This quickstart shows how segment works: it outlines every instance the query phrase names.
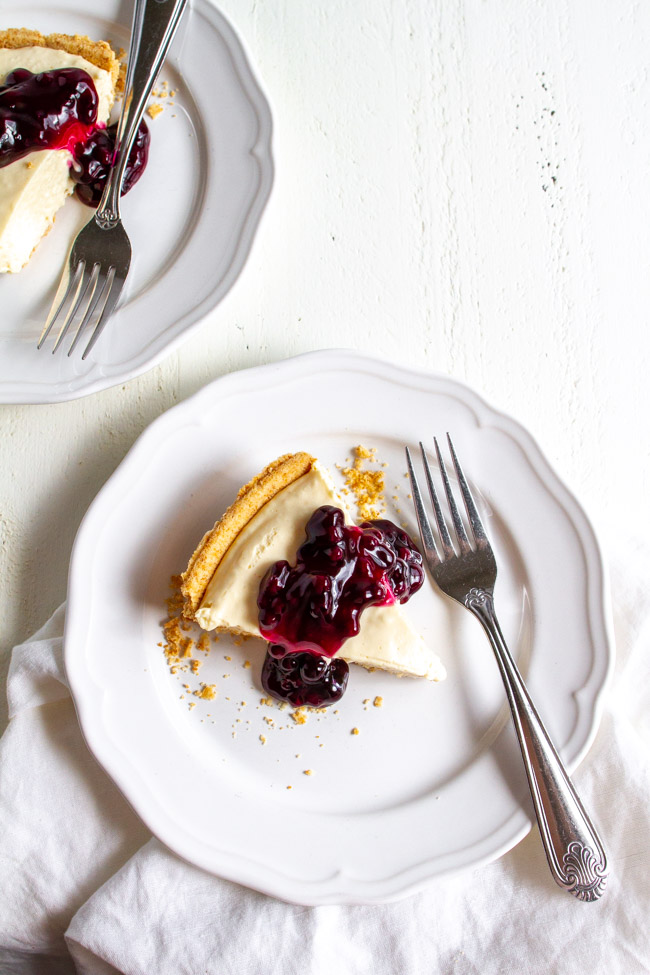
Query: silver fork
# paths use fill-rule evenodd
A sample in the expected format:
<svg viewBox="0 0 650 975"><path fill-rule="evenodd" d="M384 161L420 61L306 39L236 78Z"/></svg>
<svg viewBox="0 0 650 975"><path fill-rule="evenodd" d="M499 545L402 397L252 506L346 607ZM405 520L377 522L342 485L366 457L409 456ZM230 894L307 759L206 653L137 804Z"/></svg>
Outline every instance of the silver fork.
<svg viewBox="0 0 650 975"><path fill-rule="evenodd" d="M75 318L80 321L67 355L72 354L89 322L94 319L94 329L82 356L84 360L93 347L117 304L130 268L132 252L129 238L121 222L120 209L120 192L129 154L151 92L188 0L136 0L129 49L125 94L116 134L116 151L98 209L73 242L69 257L37 347L41 348L66 305L68 309L51 352L58 351Z"/></svg>
<svg viewBox="0 0 650 975"><path fill-rule="evenodd" d="M496 560L450 438L447 434L450 452L472 537L471 544L456 503L447 471L437 440L434 443L458 552L454 547L433 481L424 446L420 446L426 479L438 529L437 544L426 512L408 448L406 455L420 535L429 571L440 589L472 612L483 626L495 653L505 688L522 754L543 844L552 874L557 884L582 901L595 901L603 894L607 877L607 860L601 841L573 787L567 772L535 708L517 667L507 647L494 610L493 595L497 572Z"/></svg>

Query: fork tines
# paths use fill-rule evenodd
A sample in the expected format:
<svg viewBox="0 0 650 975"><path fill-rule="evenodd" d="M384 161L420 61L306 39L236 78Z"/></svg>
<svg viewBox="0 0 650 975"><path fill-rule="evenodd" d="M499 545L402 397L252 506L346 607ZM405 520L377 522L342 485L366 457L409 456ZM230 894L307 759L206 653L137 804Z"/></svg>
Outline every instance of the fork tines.
<svg viewBox="0 0 650 975"><path fill-rule="evenodd" d="M49 315L36 348L41 348L64 309L68 307L52 350L52 355L58 350L76 317L79 323L67 354L71 356L87 326L92 319L96 316L96 323L89 342L82 356L84 360L98 338L104 323L110 315L106 315L116 270L111 266L106 273L102 273L102 266L96 262L89 272L86 267L85 262L80 260L77 264L74 273L62 281L56 295Z"/></svg>
<svg viewBox="0 0 650 975"><path fill-rule="evenodd" d="M424 445L420 442L420 449L429 493L434 511L439 534L439 551L436 545L424 504L408 447L406 449L407 464L411 481L417 519L423 544L428 557L440 562L453 557L456 553L438 497ZM481 549L489 546L483 525L474 501L466 478L457 457L451 437L447 433L447 439L454 468L463 500L475 548ZM455 500L444 460L436 437L434 443L440 472L449 508L450 515L458 546L462 555L473 550Z"/></svg>

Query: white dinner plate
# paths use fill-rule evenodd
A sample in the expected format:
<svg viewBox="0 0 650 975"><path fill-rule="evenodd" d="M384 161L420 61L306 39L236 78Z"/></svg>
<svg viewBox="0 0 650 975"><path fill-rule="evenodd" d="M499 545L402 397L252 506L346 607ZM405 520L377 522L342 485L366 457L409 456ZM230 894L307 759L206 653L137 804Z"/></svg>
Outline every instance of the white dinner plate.
<svg viewBox="0 0 650 975"><path fill-rule="evenodd" d="M125 381L146 370L177 347L229 290L244 264L272 184L271 115L240 42L223 15L206 0L191 0L155 90L160 90L165 80L174 98L152 98L165 108L154 120L146 117L151 133L150 161L139 183L123 199L123 221L132 242L134 256L121 306L86 361L79 355L51 354L52 343L35 350L74 235L91 216L91 210L73 198L58 212L54 228L40 244L28 264L19 274L0 274L0 403L46 403L70 400ZM79 33L111 41L117 47L128 48L132 4L114 0L97 0L91 4L75 0L0 2L1 27L28 27L45 32Z"/></svg>
<svg viewBox="0 0 650 975"><path fill-rule="evenodd" d="M202 533L222 514L241 484L282 453L304 449L321 458L338 478L357 444L375 448L385 471L388 516L416 531L405 472L404 445L450 431L479 501L500 564L495 600L505 634L551 734L570 769L583 757L595 734L611 661L601 557L585 514L548 465L530 436L514 421L493 410L464 385L444 377L406 370L350 352L326 351L225 376L161 417L143 434L90 507L74 544L65 635L66 667L84 736L95 755L154 834L181 856L211 872L288 900L306 904L379 902L413 892L433 877L495 858L516 844L531 828L531 811L524 774L495 660L483 632L471 615L426 584L404 609L447 666L448 680L435 684L351 667L348 689L340 704L297 725L288 710L261 704L260 670L265 650L261 640L238 644L223 635L202 661L199 673L171 673L160 644L170 576L183 570ZM217 687L214 701L195 696L203 683Z"/></svg>

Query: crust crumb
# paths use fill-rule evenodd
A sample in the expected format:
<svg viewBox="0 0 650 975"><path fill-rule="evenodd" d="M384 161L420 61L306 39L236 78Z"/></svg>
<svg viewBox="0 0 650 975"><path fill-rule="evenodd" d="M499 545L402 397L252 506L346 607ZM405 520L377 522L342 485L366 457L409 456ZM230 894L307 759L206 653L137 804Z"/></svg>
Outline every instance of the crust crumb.
<svg viewBox="0 0 650 975"><path fill-rule="evenodd" d="M383 470L369 467L367 463L376 463L376 449L358 445L353 449L354 459L352 465L343 469L343 474L347 487L354 495L361 519L366 520L377 519L385 513L385 502L384 497L385 479Z"/></svg>

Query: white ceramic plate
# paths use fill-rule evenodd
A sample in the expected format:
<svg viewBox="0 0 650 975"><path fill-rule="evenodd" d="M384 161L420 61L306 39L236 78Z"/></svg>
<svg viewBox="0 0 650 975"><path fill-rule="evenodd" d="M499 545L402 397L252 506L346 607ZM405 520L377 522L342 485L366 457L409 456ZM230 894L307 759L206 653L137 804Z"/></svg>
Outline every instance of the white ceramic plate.
<svg viewBox="0 0 650 975"><path fill-rule="evenodd" d="M407 371L348 352L322 352L226 376L158 419L143 435L92 504L76 539L71 565L65 641L66 665L83 732L93 752L152 831L182 857L212 872L285 899L307 904L383 901L412 892L432 877L497 857L518 842L531 827L531 814L523 770L492 652L475 619L427 586L405 608L447 665L448 679L439 685L351 668L348 691L338 706L298 727L286 711L261 705L259 675L265 645L255 640L237 646L224 636L212 649L197 674L171 674L159 644L170 575L183 569L200 536L231 501L237 489L270 460L287 451L308 449L336 471L358 443L375 447L385 468L389 515L415 530L404 472L404 446L449 430L478 494L501 567L495 599L506 636L565 761L573 768L585 753L595 733L611 658L605 620L602 565L596 541L583 512L549 467L528 434L465 387L444 377ZM192 695L201 683L217 684L218 698L207 702ZM432 607L444 600L445 626L431 631Z"/></svg>
<svg viewBox="0 0 650 975"><path fill-rule="evenodd" d="M139 184L123 200L123 221L133 245L134 257L121 307L86 361L63 354L50 355L51 346L35 351L73 237L92 212L73 199L58 214L53 231L42 241L27 267L17 275L0 274L0 403L45 403L69 400L120 383L144 371L174 349L227 292L242 269L272 184L270 108L253 76L240 42L222 15L207 0L192 0L160 77L176 93L173 99L158 100L165 110L150 125L152 141L148 167ZM132 4L113 0L98 0L90 5L77 0L18 4L0 1L1 26L26 26L46 32L80 33L109 40L127 50Z"/></svg>

